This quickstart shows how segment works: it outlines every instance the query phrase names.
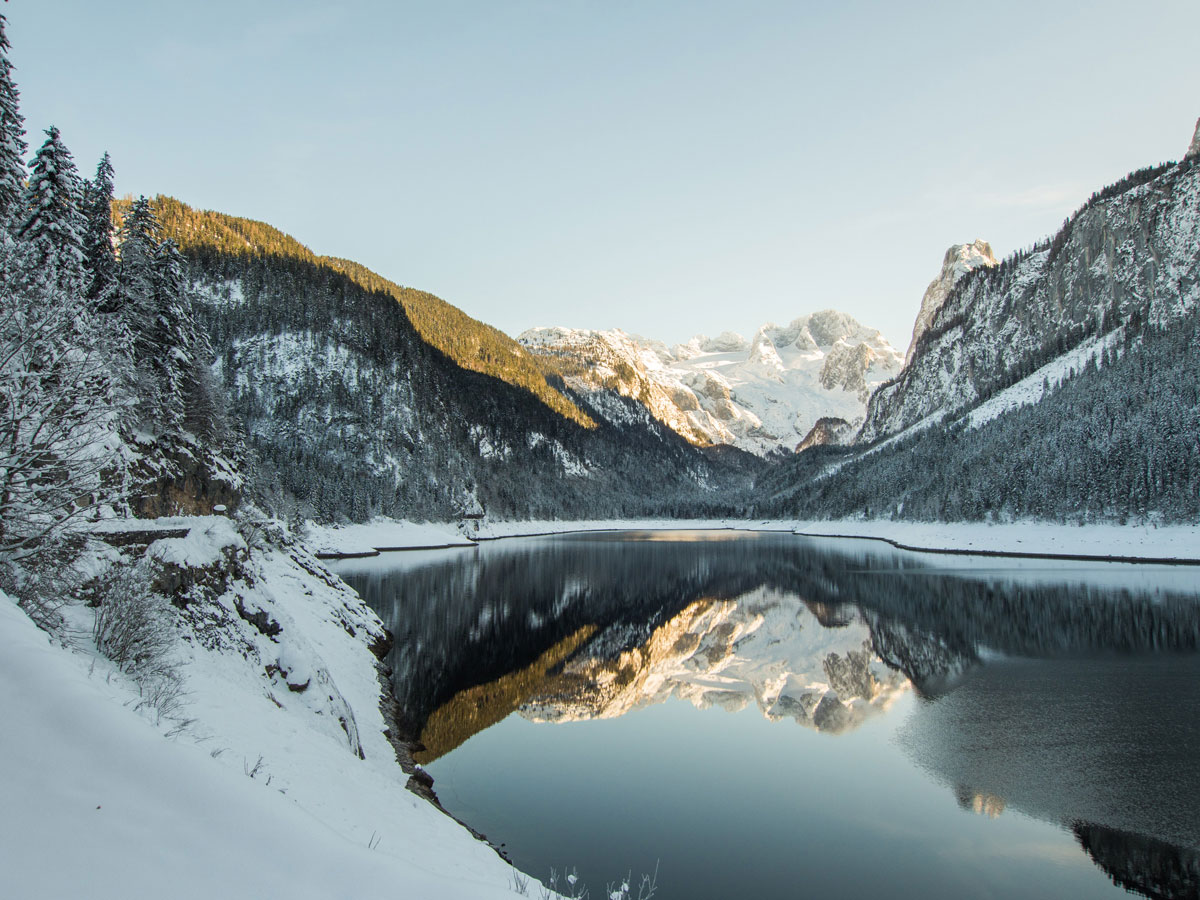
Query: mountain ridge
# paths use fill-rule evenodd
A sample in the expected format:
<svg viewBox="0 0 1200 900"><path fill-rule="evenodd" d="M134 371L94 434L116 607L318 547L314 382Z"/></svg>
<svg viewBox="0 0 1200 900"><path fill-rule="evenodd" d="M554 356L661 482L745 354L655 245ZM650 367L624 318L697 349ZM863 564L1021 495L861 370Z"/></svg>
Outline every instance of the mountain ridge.
<svg viewBox="0 0 1200 900"><path fill-rule="evenodd" d="M798 317L784 327L767 322L749 340L734 332L725 332L713 340L701 334L674 346L614 329L603 331L557 327L528 329L518 338L526 348L557 365L567 384L580 393L606 388L640 401L659 420L697 445L727 444L761 455L792 451L806 439L819 420L832 417L861 422L871 388L899 370L903 356L877 331L836 310L823 310Z"/></svg>
<svg viewBox="0 0 1200 900"><path fill-rule="evenodd" d="M173 239L185 253L216 252L234 255L274 254L324 266L347 276L365 289L390 295L400 304L422 338L464 368L494 376L530 392L553 411L589 428L595 422L582 410L548 383L545 370L526 353L517 342L492 326L475 319L432 293L399 285L352 260L318 254L297 239L265 222L209 210L198 210L172 197L159 194L154 201L164 236ZM117 202L118 218L128 206L128 199Z"/></svg>

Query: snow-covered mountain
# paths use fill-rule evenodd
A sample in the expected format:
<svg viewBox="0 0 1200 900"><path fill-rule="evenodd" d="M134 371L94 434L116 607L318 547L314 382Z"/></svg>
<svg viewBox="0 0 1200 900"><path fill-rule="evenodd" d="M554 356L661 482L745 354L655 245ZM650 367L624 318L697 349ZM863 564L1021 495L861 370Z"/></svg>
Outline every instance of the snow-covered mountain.
<svg viewBox="0 0 1200 900"><path fill-rule="evenodd" d="M1070 361L1076 371L1091 358L1100 359L1116 331L1131 322L1160 327L1189 312L1200 298L1200 156L1190 156L1178 164L1145 169L1094 195L1052 240L994 266L985 260L969 275L956 277L924 325L919 318L905 371L874 393L859 440L867 443L898 432L934 415L953 415L976 407L1071 352L1083 355ZM1047 371L1037 382L1061 380L1062 373ZM951 248L943 274L957 264ZM1026 393L1026 402L1041 398L1041 389Z"/></svg>
<svg viewBox="0 0 1200 900"><path fill-rule="evenodd" d="M609 389L638 400L660 421L697 445L728 444L759 454L796 449L822 417L840 418L856 424L862 421L871 390L900 371L904 358L878 331L862 325L844 313L827 310L799 317L786 326L763 325L750 340L728 331L713 339L701 335L674 347L617 330L602 331L534 327L517 338L530 351L554 358L564 371L567 385L583 395Z"/></svg>

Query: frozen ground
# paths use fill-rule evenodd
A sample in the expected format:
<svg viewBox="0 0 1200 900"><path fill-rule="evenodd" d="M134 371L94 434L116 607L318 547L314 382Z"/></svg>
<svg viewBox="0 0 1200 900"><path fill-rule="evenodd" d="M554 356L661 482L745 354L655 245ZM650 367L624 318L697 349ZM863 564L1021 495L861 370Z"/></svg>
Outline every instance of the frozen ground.
<svg viewBox="0 0 1200 900"><path fill-rule="evenodd" d="M469 546L474 542L465 536L457 525L448 523L432 524L399 520L377 519L370 522L339 526L325 526L310 522L305 525L304 536L306 544L318 555L340 556L373 555L380 550L395 549L433 549L457 546Z"/></svg>
<svg viewBox="0 0 1200 900"><path fill-rule="evenodd" d="M527 521L470 523L461 529L457 524L419 524L401 521L377 520L367 525L338 528L310 528L309 546L320 552L369 553L374 549L461 546L471 542L465 535L477 540L582 531L631 530L738 529L761 531L789 531L804 535L858 537L887 540L903 548L933 551L1075 556L1101 558L1200 561L1200 525L1131 525L1097 524L1080 526L1041 522L985 523L929 523L858 519L808 521L786 520L654 520Z"/></svg>

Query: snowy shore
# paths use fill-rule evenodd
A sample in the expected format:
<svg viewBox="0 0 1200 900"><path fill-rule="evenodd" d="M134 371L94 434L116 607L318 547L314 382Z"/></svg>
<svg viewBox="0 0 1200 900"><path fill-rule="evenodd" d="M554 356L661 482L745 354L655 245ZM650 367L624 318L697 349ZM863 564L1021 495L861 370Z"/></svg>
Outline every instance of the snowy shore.
<svg viewBox="0 0 1200 900"><path fill-rule="evenodd" d="M857 519L809 521L785 520L654 520L518 521L514 522L424 523L390 520L340 527L310 525L306 537L309 547L322 556L372 555L385 550L468 546L478 541L510 537L601 531L685 530L735 530L788 532L808 536L878 539L901 549L923 552L1078 559L1084 560L1200 564L1200 525L1132 525L1094 524L1080 526L1042 522L986 523L934 523Z"/></svg>
<svg viewBox="0 0 1200 900"><path fill-rule="evenodd" d="M191 599L191 625L180 626L179 654L187 691L184 709L167 717L143 707L136 683L95 651L88 635L91 610L72 606L66 631L53 639L37 629L7 596L0 594L0 714L6 724L0 788L6 811L0 819L0 870L14 896L145 897L165 891L175 897L348 896L511 897L510 870L491 849L404 787L405 779L387 738L375 652L381 633L377 617L302 548L288 543L251 548L223 516L137 523L145 555L214 588ZM600 520L584 522L467 523L468 540L458 526L389 522L309 531L309 545L328 552L375 553L378 548L472 546L476 541L536 534L613 530L733 529L878 539L924 551L1027 554L1200 563L1200 526L1066 526L1041 523L944 525L871 521Z"/></svg>
<svg viewBox="0 0 1200 900"><path fill-rule="evenodd" d="M405 786L407 778L388 739L377 653L384 632L377 618L352 591L295 544L250 547L227 518L198 517L133 523L147 549L126 551L155 559L193 586L176 612L174 656L184 682L181 706L155 710L135 679L98 653L91 639L92 610L78 603L64 608L65 627L52 636L38 629L10 597L0 592L0 761L0 880L4 897L86 897L103 900L159 896L182 898L313 898L351 897L512 898L511 869L493 850ZM98 569L116 558L112 549L95 552Z"/></svg>

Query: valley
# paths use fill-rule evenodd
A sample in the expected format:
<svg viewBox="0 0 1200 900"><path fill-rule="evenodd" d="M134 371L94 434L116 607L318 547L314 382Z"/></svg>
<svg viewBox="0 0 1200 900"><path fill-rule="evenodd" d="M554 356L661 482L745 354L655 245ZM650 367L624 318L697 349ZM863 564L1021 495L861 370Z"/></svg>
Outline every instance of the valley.
<svg viewBox="0 0 1200 900"><path fill-rule="evenodd" d="M242 13L259 24L197 65L190 23L148 41L150 14L108 11L139 43L94 42L154 74L115 94L142 110L139 144L113 156L66 132L97 164L78 163L57 125L35 134L24 115L48 103L37 78L22 101L5 16L0 14L0 679L1 893L15 897L536 897L541 900L835 896L1196 896L1200 880L1194 791L1200 600L1200 121L1184 155L1096 185L1057 229L998 257L987 240L961 241L963 196L1006 223L1078 186L1057 168L1022 192L974 158L997 134L964 149L944 112L889 141L914 174L897 179L878 146L793 107L801 88L771 102L677 79L740 52L724 26L703 32L720 52L688 56L682 20L661 23L651 67L624 78L610 63L638 52L583 26L549 54L564 73L598 46L605 61L585 79L504 81L548 58L519 50L549 21L581 10L542 9L534 26L497 7L439 27L441 39L421 44L416 14L362 65L411 67L387 86L388 116L361 99L375 76L351 79L313 53L269 92L251 69L364 13L361 9ZM503 330L464 312L467 301L516 321L567 271L575 283L543 322ZM306 110L304 129L255 142L248 136L291 98ZM290 229L201 205L248 208L273 184ZM112 138L95 97L53 108ZM193 110L186 127L169 127L175 106L141 104L162 82ZM745 122L767 110L770 129L803 120L804 139L767 140ZM638 334L653 322L708 332L674 344ZM464 285L463 306L390 276ZM426 100L471 83L472 112ZM893 345L893 303L912 322L909 346ZM670 122L683 135L667 154L646 138ZM122 84L129 68L109 61L86 82ZM77 70L28 60L47 85ZM620 102L589 106L581 90L623 90ZM504 104L531 95L547 105L510 117ZM681 120L684 97L705 99L698 124ZM511 48L514 57L477 72L472 61ZM930 172L936 143L962 159ZM219 104L192 98L213 82L227 85ZM178 132L190 137L173 159L157 148ZM14 4L13 21L36 22L45 10ZM667 84L672 103L632 113ZM504 212L487 241L475 214ZM606 113L641 127L592 130ZM119 191L128 182L198 198ZM722 329L736 320L764 323L746 335ZM79 4L63 28L97 13Z"/></svg>

